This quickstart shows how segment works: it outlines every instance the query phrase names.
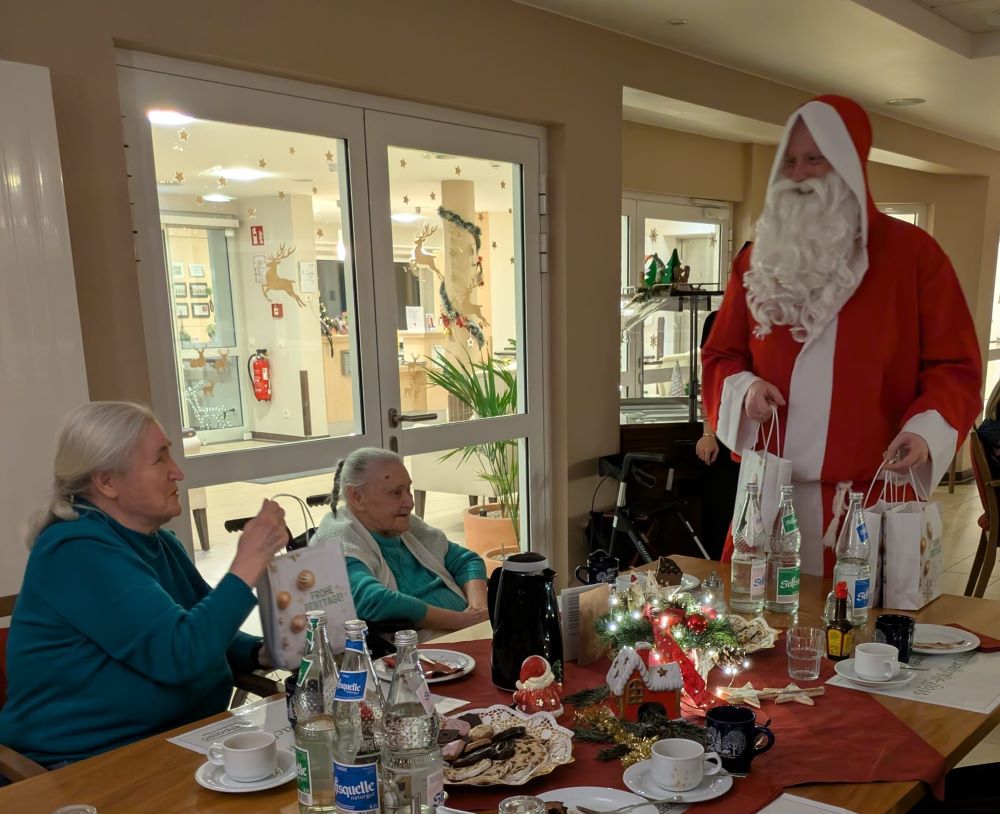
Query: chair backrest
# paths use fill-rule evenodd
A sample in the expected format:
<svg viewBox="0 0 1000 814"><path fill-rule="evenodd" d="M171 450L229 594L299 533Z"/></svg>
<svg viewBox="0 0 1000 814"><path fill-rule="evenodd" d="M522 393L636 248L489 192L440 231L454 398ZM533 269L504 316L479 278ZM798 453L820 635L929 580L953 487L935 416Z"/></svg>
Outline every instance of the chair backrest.
<svg viewBox="0 0 1000 814"><path fill-rule="evenodd" d="M1000 381L998 381L991 392L987 400L984 412L985 419L994 421L998 419L998 407L1000 407Z"/></svg>
<svg viewBox="0 0 1000 814"><path fill-rule="evenodd" d="M6 648L9 628L6 624L0 630L0 708L3 707L6 701L7 686L6 661ZM12 617L17 595L0 596L0 621L8 620Z"/></svg>
<svg viewBox="0 0 1000 814"><path fill-rule="evenodd" d="M989 523L994 523L1000 521L1000 501L998 501L997 488L988 484L992 479L985 448L977 431L974 428L970 434L970 453L971 463L981 502Z"/></svg>

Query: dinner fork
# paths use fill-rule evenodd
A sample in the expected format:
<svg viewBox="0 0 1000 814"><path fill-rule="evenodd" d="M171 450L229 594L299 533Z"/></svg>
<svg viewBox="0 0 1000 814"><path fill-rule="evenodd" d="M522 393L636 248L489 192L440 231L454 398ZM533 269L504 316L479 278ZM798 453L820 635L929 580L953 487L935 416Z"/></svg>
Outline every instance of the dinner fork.
<svg viewBox="0 0 1000 814"><path fill-rule="evenodd" d="M645 800L625 806L605 811L601 811L580 805L575 805L572 807L584 814L624 814L635 809L651 805L656 806L684 802L683 796L678 794L668 798L649 800Z"/></svg>

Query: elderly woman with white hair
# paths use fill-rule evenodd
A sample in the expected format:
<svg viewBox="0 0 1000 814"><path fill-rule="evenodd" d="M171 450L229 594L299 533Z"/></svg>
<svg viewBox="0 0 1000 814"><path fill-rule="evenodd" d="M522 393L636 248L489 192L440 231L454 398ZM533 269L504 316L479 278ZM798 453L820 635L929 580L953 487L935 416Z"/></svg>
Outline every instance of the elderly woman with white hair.
<svg viewBox="0 0 1000 814"><path fill-rule="evenodd" d="M487 620L485 566L479 554L447 540L446 535L412 514L411 479L399 455L379 448L362 448L350 453L337 467L331 497L331 512L322 520L312 544L338 544L343 546L355 607L359 617L371 622L405 619L420 628L440 631L460 629ZM342 510L337 509L342 496L347 506Z"/></svg>
<svg viewBox="0 0 1000 814"><path fill-rule="evenodd" d="M214 589L205 583L176 536L160 526L181 513L177 484L184 476L171 456L170 443L152 413L144 406L123 402L93 402L74 409L65 417L57 441L52 499L28 535L31 551L11 624L7 649L9 697L0 714L0 741L49 768L88 757L225 710L232 693L233 673L259 668L261 640L238 631L256 603L251 590L272 557L288 540L281 507L269 500L245 527L229 571Z"/></svg>

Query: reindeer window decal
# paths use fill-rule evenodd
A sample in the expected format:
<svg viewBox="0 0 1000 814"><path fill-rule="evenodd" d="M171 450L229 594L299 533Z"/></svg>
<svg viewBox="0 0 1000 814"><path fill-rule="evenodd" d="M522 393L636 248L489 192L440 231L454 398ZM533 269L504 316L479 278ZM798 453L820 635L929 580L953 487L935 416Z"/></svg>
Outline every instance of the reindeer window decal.
<svg viewBox="0 0 1000 814"><path fill-rule="evenodd" d="M283 242L277 253L267 257L265 281L262 285L262 293L269 302L273 301L268 295L268 291L283 291L296 301L301 308L306 305L294 290L294 280L278 276L278 266L282 260L291 256L295 252L296 247L286 250Z"/></svg>

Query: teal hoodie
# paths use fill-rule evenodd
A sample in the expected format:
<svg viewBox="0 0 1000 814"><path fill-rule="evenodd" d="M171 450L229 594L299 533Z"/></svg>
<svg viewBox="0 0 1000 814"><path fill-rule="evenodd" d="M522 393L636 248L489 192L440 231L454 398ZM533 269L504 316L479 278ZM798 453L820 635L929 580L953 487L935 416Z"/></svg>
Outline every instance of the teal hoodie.
<svg viewBox="0 0 1000 814"><path fill-rule="evenodd" d="M40 534L31 552L10 628L7 647L8 699L0 714L0 742L45 765L82 759L225 710L232 691L233 671L252 670L252 650L259 640L238 630L256 602L251 591L241 579L228 573L213 591L202 578L175 535L162 529L151 535L128 529L98 510L83 505L78 520L54 522Z"/></svg>

